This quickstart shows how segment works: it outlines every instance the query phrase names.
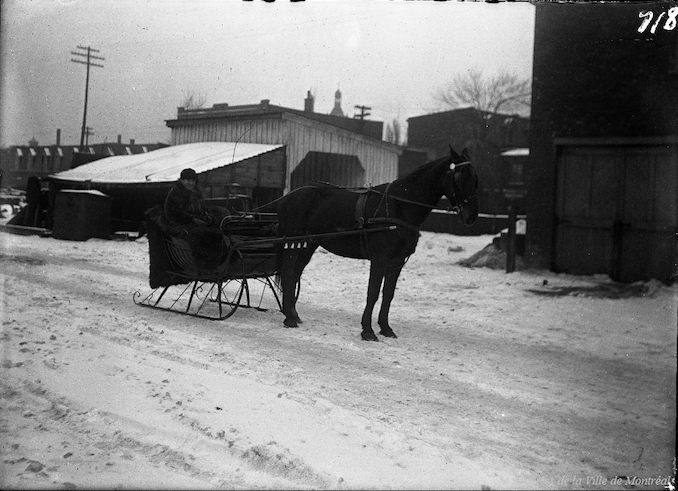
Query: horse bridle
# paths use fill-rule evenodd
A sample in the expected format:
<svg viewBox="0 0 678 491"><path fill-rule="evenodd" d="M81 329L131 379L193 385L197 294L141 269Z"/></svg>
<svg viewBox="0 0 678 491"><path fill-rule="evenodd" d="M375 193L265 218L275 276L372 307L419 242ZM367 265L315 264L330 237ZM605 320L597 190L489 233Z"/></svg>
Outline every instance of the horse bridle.
<svg viewBox="0 0 678 491"><path fill-rule="evenodd" d="M449 211L454 214L458 214L462 211L464 206L473 198L477 197L477 195L472 195L468 197L460 203L457 199L454 189L455 184L454 181L454 175L456 170L460 167L466 165L471 165L471 161L466 161L459 163L451 163L448 173L452 181L451 197L454 199L454 204Z"/></svg>
<svg viewBox="0 0 678 491"><path fill-rule="evenodd" d="M382 198L375 212L375 217L382 204L384 201L386 205L386 215L389 216L388 203L388 198L398 201L434 209L439 209L451 212L453 214L460 214L464 206L473 198L477 197L477 194L470 196L460 203L457 199L454 190L454 183L453 179L456 169L462 166L471 165L471 161L465 161L460 163L451 163L449 167L448 174L452 179L452 198L454 198L454 204L450 209L449 207L443 208L436 205L430 205L412 200L395 196L389 194L389 190L392 183L388 183L384 192L383 193L370 188L369 191L376 193L381 194Z"/></svg>

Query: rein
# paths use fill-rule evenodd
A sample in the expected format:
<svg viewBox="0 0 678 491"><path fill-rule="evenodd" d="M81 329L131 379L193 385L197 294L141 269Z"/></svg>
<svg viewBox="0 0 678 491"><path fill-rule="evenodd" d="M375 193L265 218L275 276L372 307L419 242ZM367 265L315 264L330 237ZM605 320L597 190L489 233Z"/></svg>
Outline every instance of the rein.
<svg viewBox="0 0 678 491"><path fill-rule="evenodd" d="M398 201L423 207L451 212L453 214L459 214L462 210L464 205L468 204L469 201L477 196L477 194L468 197L463 202L459 203L454 192L454 183L452 187L452 196L456 203L450 207L443 207L435 205L431 205L424 203L388 194L389 189L392 182L388 183L385 192L378 191L371 187L363 188L365 187L346 187L327 182L320 182L321 184L339 189L342 189L355 192L362 191L371 192L382 195L382 202L386 199L386 208L388 217L388 198ZM265 204L248 211L255 212L261 209L269 207L287 196L285 195ZM457 168L466 165L471 165L470 160L456 164L450 164L450 169L448 172L453 175ZM316 187L311 185L304 185L289 192L288 195L304 188L311 188Z"/></svg>
<svg viewBox="0 0 678 491"><path fill-rule="evenodd" d="M455 214L459 212L454 210L455 207L443 207L436 205L431 205L424 203L419 202L396 196L387 194L387 192L378 191L372 188L368 188L368 191L371 192L382 195L385 198L390 198L394 200L406 203L420 206L432 209L444 210L445 211L451 211ZM469 199L470 199L476 196L474 195L465 200L463 204L467 203Z"/></svg>
<svg viewBox="0 0 678 491"><path fill-rule="evenodd" d="M386 199L386 211L388 217L388 198L394 199L394 200L406 203L420 206L432 209L442 210L451 212L453 214L459 214L463 208L469 201L477 196L477 194L470 196L460 203L457 199L454 190L454 183L452 186L452 196L455 202L452 207L442 207L435 205L431 205L388 194L391 182L389 183L384 192L378 191L368 187L368 192L373 192L382 195L382 202ZM448 172L453 175L457 168L466 165L471 165L471 162L468 161L457 164L451 164Z"/></svg>

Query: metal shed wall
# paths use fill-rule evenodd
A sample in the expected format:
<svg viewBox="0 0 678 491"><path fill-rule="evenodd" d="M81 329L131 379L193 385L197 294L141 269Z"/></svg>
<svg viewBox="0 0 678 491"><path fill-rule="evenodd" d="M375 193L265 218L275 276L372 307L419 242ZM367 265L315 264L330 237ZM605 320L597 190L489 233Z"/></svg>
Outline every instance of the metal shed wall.
<svg viewBox="0 0 678 491"><path fill-rule="evenodd" d="M289 190L292 173L309 151L324 152L357 156L365 169L365 184L378 184L397 179L398 159L402 149L391 144L366 137L347 130L304 118L290 113L283 113L264 117L234 120L201 121L197 120L187 121L172 127L172 145L208 141L237 141L245 143L280 144L287 144L287 155L286 190Z"/></svg>
<svg viewBox="0 0 678 491"><path fill-rule="evenodd" d="M365 182L365 174L364 169L357 157L340 155L334 153L320 152L312 152L307 153L306 157L302 161L295 169L292 173L291 184L292 189L305 185L312 182L326 182L338 185L352 187L361 187Z"/></svg>

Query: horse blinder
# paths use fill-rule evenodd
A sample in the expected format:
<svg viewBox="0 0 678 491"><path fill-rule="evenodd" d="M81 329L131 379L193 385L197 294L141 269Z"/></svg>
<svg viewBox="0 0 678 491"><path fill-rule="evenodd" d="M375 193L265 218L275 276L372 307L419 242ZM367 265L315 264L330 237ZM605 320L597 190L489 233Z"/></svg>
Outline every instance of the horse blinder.
<svg viewBox="0 0 678 491"><path fill-rule="evenodd" d="M462 212L464 204L468 203L469 199L464 200L461 204L458 201L454 190L455 182L455 171L460 167L464 165L470 165L472 162L466 161L458 164L454 163L450 163L448 172L447 173L451 180L451 196L454 200L455 204L450 208L450 212L454 214L459 214ZM455 184L459 187L458 183Z"/></svg>

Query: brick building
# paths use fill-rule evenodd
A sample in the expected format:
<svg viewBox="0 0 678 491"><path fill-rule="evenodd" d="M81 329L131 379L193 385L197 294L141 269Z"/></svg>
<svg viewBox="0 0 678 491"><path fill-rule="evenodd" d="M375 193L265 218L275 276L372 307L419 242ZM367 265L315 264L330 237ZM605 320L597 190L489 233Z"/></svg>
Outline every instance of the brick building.
<svg viewBox="0 0 678 491"><path fill-rule="evenodd" d="M623 281L656 278L669 279L676 276L676 233L678 229L678 32L675 21L676 3L584 4L561 4L536 2L531 135L527 204L527 253L539 263L556 271L585 274L604 273ZM650 15L655 20L643 29L641 24ZM652 30L657 19L662 21Z"/></svg>
<svg viewBox="0 0 678 491"><path fill-rule="evenodd" d="M529 119L515 115L492 113L469 107L408 118L408 146L427 150L429 159L438 158L449 154L450 145L458 152L468 147L474 165L479 173L480 183L480 211L486 213L505 213L508 202L505 196L505 190L522 181L522 176L512 176L513 185L509 186L509 177L522 170L520 166L513 166L513 160L502 156L505 151L528 148L530 125Z"/></svg>
<svg viewBox="0 0 678 491"><path fill-rule="evenodd" d="M148 152L169 145L161 143L137 144L132 138L128 143L124 143L119 135L117 142L107 142L88 145L81 151L78 145L61 145L57 135L57 142L53 145L16 145L0 150L0 167L2 171L2 186L20 189L25 189L28 177L35 176L42 179L52 174L73 168L88 162L111 156L139 154Z"/></svg>

